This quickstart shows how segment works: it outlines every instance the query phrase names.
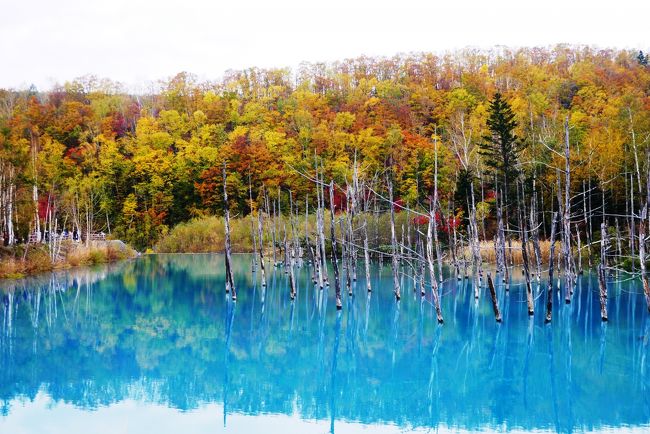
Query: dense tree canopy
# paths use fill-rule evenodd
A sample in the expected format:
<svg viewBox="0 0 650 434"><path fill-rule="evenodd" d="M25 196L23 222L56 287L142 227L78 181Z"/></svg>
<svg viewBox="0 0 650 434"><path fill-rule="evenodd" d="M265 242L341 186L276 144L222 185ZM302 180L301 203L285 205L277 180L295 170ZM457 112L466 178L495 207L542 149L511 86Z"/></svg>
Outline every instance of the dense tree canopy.
<svg viewBox="0 0 650 434"><path fill-rule="evenodd" d="M170 227L193 216L221 213L219 168L225 159L229 167L228 185L233 216L246 214L260 205L262 187L275 196L279 188L292 190L295 198L314 197L312 184L301 173L313 172L316 156L327 176L343 186L350 179L355 160L364 179L381 179L389 167L394 177L395 197L413 205L426 203L433 191L434 163L437 154L441 203L454 199L462 206L463 183L473 182L488 202L493 181L490 166L499 166L511 176L534 173L552 187L559 156L549 150L563 147L563 121L569 117L573 182L579 187L585 179L607 192L612 207L623 206L630 177L638 185L646 163L645 152L650 140L650 69L637 51L618 51L560 46L550 49L465 51L443 56L424 54L372 59L364 57L328 64L304 64L297 71L251 69L227 73L221 82L201 82L186 72L160 83L148 94L129 94L120 84L87 76L45 92L34 90L0 90L0 178L1 218L6 243L9 223L15 228L17 238L26 238L55 205L60 227L77 228L82 232L110 231L141 248L152 245ZM480 150L485 137L494 137L494 103L496 94L509 108L507 115L513 155L502 155L499 161ZM253 189L253 204L248 199L249 181Z"/></svg>

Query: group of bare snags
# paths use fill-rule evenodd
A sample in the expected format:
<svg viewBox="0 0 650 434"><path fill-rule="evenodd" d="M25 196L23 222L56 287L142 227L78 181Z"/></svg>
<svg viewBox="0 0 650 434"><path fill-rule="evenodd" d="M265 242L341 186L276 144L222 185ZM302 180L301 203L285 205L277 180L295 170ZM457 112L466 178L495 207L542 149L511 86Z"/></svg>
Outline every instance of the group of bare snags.
<svg viewBox="0 0 650 434"><path fill-rule="evenodd" d="M437 211L442 212L438 198L437 173L439 167L435 158L434 193L428 212L417 211L394 200L392 180L388 175L385 180L388 197L381 194L369 183L360 182L355 161L352 183L346 182L345 189L331 181L327 184L317 162L314 177L297 172L314 183L317 197L316 222L316 233L312 234L307 223L309 212L309 197L305 197L305 231L302 243L297 232L298 209L289 190L289 212L290 232L284 223L283 240L278 240L277 216L281 215L279 187L277 204L273 201L273 221L270 238L274 267L283 266L289 277L291 301L297 297L294 268L303 264L303 258L313 266L312 283L322 289L329 286L327 267L325 226L326 187L329 195L331 259L337 311L342 309L341 283L339 264L339 249L349 297L353 295L353 283L356 279L358 250L363 250L367 291L372 292L370 273L371 254L382 260L385 255L391 258L395 300L401 299L401 274L413 281L413 287L424 298L429 287L438 323L444 322L440 305L439 285L443 282L441 244L438 237ZM554 291L560 291L560 278L555 283L554 270L556 266L564 271L565 303L570 304L578 277L582 272L582 245L576 225L577 261L574 254L571 225L577 219L571 212L569 149L567 132L564 176L557 174L557 202L560 208L552 213L546 301L545 323L551 323ZM534 297L531 281L529 250L531 243L536 262L535 278L541 282L542 268L535 180L529 206L523 194L523 186L517 186L519 239L521 244L522 270L525 280L528 315L534 316ZM498 193L496 211L497 228L494 240L497 274L501 275L507 292L509 288L510 274L509 268L513 265L511 238L506 236L509 221L502 195ZM373 197L376 216L378 211L377 200L387 204L390 211L391 240L390 253L369 248L368 230L369 196ZM474 298L478 300L482 283L483 269L477 214L472 184L466 237L470 253L474 279ZM607 305L608 293L606 271L614 269L608 262L610 244L604 211L601 225L600 260L597 266L601 320L608 321ZM639 271L647 306L650 313L650 287L646 275L645 230L650 194L639 216L638 237L632 232L629 243L638 246ZM228 197L226 189L226 163L223 164L223 178L225 213L225 250L226 292L234 302L237 298L232 269ZM462 235L456 231L456 225L450 224L449 256L457 279L461 279L461 264L465 269L465 279L469 276ZM251 233L254 251L258 254L262 288L266 289L266 274L263 241L264 213L259 209L256 228L251 218ZM407 218L407 238L402 224L402 242L398 244L395 225L395 211L396 207L428 222L426 234L416 228L414 244L411 235L412 218ZM491 273L487 271L487 284L496 322L502 322L497 294ZM347 210L337 222L335 218L336 204L334 198L334 189L339 189L345 196ZM586 200L583 200L585 213L578 218L588 226L586 247L592 245L591 214L587 214ZM268 194L263 191L267 217L271 215L271 202ZM555 246L559 227L560 252L556 261ZM279 262L276 254L277 245L284 254L284 259ZM412 270L412 274L405 274L400 271L403 265ZM617 241L620 256L620 234L617 220ZM458 257L457 242L460 242L463 259ZM257 271L257 258L253 254L253 272ZM336 224L340 225L340 239L336 235ZM650 170L646 184L650 192ZM249 183L250 200L253 204L252 189ZM589 248L589 266L593 267ZM582 196L586 197L588 191L585 186ZM361 225L354 223L358 214ZM362 244L357 242L361 231Z"/></svg>

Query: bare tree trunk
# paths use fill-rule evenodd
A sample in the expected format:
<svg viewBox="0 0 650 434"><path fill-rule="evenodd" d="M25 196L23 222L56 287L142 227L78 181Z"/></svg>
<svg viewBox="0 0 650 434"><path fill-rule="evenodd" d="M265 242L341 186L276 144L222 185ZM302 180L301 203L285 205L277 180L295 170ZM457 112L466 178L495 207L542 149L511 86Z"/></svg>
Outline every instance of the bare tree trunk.
<svg viewBox="0 0 650 434"><path fill-rule="evenodd" d="M607 251L609 247L609 243L606 224L602 221L601 226L601 261L598 268L599 286L599 296L601 311L601 318L603 322L608 321L607 302L608 296L605 272L607 265Z"/></svg>
<svg viewBox="0 0 650 434"><path fill-rule="evenodd" d="M339 273L337 258L337 243L335 233L335 225L334 182L333 180L330 182L329 189L330 217L331 217L330 230L332 249L332 259L334 274L335 285L336 307L337 311L342 309L341 293Z"/></svg>
<svg viewBox="0 0 650 434"><path fill-rule="evenodd" d="M563 266L565 278L565 303L568 304L571 302L571 284L572 280L571 273L571 260L570 239L571 235L568 219L568 214L562 196L562 192L560 176L558 170L557 185L557 196L559 208L559 212L561 219L562 238L561 247L562 266Z"/></svg>
<svg viewBox="0 0 650 434"><path fill-rule="evenodd" d="M635 227L634 196L634 186L633 177L634 176L630 175L630 192L629 201L630 209L629 213L630 219L629 218L630 236L630 240L634 240L635 236ZM632 241L630 244L631 256L634 257L635 255L635 243ZM636 271L635 270L634 260L632 263L632 272Z"/></svg>
<svg viewBox="0 0 650 434"><path fill-rule="evenodd" d="M288 271L290 283L290 299L294 300L296 296L296 288L294 272L294 259L292 254L286 254L289 247L288 246L287 234L286 223L284 225L284 242L285 256L289 262L285 263L285 269L287 273Z"/></svg>
<svg viewBox="0 0 650 434"><path fill-rule="evenodd" d="M575 224L576 239L577 243L578 263L578 274L581 275L583 274L582 261L583 263L582 256L582 250L581 237L579 229L577 224Z"/></svg>
<svg viewBox="0 0 650 434"><path fill-rule="evenodd" d="M292 246L293 262L294 265L298 264L300 259L302 256L302 251L301 253L299 238L297 234L296 223L297 218L298 219L298 209L297 202L295 209L296 213L294 216L294 205L292 192L293 191L289 190L290 206L290 211L289 215L291 231L291 235L292 239L291 242Z"/></svg>
<svg viewBox="0 0 650 434"><path fill-rule="evenodd" d="M339 222L341 237L341 264L345 272L346 290L348 291L348 295L352 296L351 276L350 269L350 260L349 262L350 254L347 231L346 229L346 225L343 218L339 218Z"/></svg>
<svg viewBox="0 0 650 434"><path fill-rule="evenodd" d="M431 291L438 322L443 324L443 319L440 306L439 288L434 269L433 256L433 248L432 235L435 217L433 209L429 214L429 219L427 233L427 259L430 277Z"/></svg>
<svg viewBox="0 0 650 434"><path fill-rule="evenodd" d="M395 229L395 225L394 204L392 180L388 181L389 200L391 224L391 242L392 264L394 291L396 300L399 300L401 296L400 290L399 267L397 244Z"/></svg>
<svg viewBox="0 0 650 434"><path fill-rule="evenodd" d="M521 186L522 192L519 207L519 213L521 236L521 246L523 266L526 286L527 304L528 312L529 316L534 315L534 301L530 279L528 252L528 237L526 223L525 203L523 199L523 186Z"/></svg>
<svg viewBox="0 0 650 434"><path fill-rule="evenodd" d="M571 176L569 140L569 133L568 116L565 120L565 145L564 149L565 157L565 185L563 215L563 230L565 265L566 294L565 303L570 303L573 292L574 282L575 284L574 270L572 266L571 237L570 219L571 215L570 190Z"/></svg>
<svg viewBox="0 0 650 434"><path fill-rule="evenodd" d="M253 214L253 207L252 188L250 174L249 177L249 193L250 209L251 231L252 245L253 243L252 250L253 251L252 258L252 271L255 272L257 267L257 261L256 257L257 245L255 225L255 220Z"/></svg>
<svg viewBox="0 0 650 434"><path fill-rule="evenodd" d="M318 182L316 186L317 192L316 226L315 243L315 265L314 263L318 283L321 291L324 287L323 270L323 260L321 254L321 240L323 236L321 222L321 212L320 189Z"/></svg>
<svg viewBox="0 0 650 434"><path fill-rule="evenodd" d="M646 202L642 210L639 228L639 255L641 275L642 284L648 311L650 313L650 287L646 272L646 257L645 250L646 252L645 239L646 238L645 229L647 224L648 214L648 208L650 205L650 151L647 157L647 173L646 190L647 188L646 197Z"/></svg>
<svg viewBox="0 0 650 434"><path fill-rule="evenodd" d="M347 240L348 244L347 251L347 261L346 268L347 276L348 294L351 298L353 294L352 287L352 281L356 281L355 264L353 259L355 255L354 250L354 232L353 227L354 211L353 194L349 186L346 192L347 200L347 212L346 216L347 230Z"/></svg>
<svg viewBox="0 0 650 434"><path fill-rule="evenodd" d="M260 268L261 274L261 280L263 288L267 287L266 286L266 281L265 268L264 257L263 234L263 217L261 209L258 212L258 230L259 242L258 246L259 250Z"/></svg>
<svg viewBox="0 0 650 434"><path fill-rule="evenodd" d="M539 227L537 203L537 198L536 181L533 177L533 195L531 201L531 206L530 217L532 241L536 262L536 276L538 284L541 280L542 257L540 245L539 231Z"/></svg>
<svg viewBox="0 0 650 434"><path fill-rule="evenodd" d="M646 268L645 239L645 230L646 222L648 211L648 206L647 202L642 211L639 226L639 256L641 277L643 288L645 298L648 310L650 313L650 287L647 276L646 272Z"/></svg>
<svg viewBox="0 0 650 434"><path fill-rule="evenodd" d="M617 257L619 260L622 259L622 251L621 234L619 224L619 219L615 217L616 240L617 246Z"/></svg>
<svg viewBox="0 0 650 434"><path fill-rule="evenodd" d="M232 292L232 300L236 302L237 296L236 289L234 283L232 267L231 251L230 230L230 219L226 179L227 181L226 168L226 163L224 162L222 171L223 177L224 208L225 242L225 257L226 279L226 293Z"/></svg>
<svg viewBox="0 0 650 434"><path fill-rule="evenodd" d="M587 243L587 248L588 266L590 270L592 268L591 245L592 244L591 233L589 226L590 222L587 216L587 191L585 186L585 182L583 179L583 209L584 221ZM589 191L589 199L591 196L591 191Z"/></svg>
<svg viewBox="0 0 650 434"><path fill-rule="evenodd" d="M35 183L33 186L33 193L32 197L34 206L34 219L35 223L36 241L41 243L42 238L38 205L38 188Z"/></svg>
<svg viewBox="0 0 650 434"><path fill-rule="evenodd" d="M497 217L498 231L500 252L497 257L500 262L500 266L504 274L503 280L506 284L506 291L509 291L509 284L510 280L508 262L507 264L506 243L506 238L502 212L501 208L503 205L503 199L501 198L502 194L499 194L500 200L497 201Z"/></svg>
<svg viewBox="0 0 650 434"><path fill-rule="evenodd" d="M324 219L325 206L324 183L324 179L321 175L321 182L317 183L317 191L319 191L320 203L319 222L320 228L319 232L320 240L320 248L321 252L320 254L321 264L320 268L322 277L321 288L323 284L329 285L327 270L327 265L326 260L327 260L325 248ZM318 180L318 169L316 175Z"/></svg>
<svg viewBox="0 0 650 434"><path fill-rule="evenodd" d="M286 223L283 223L282 215L281 210L281 190L278 185L278 215L280 224L282 224L284 228L284 234L283 232L284 241L282 245L283 253L284 259L283 257L283 262L284 270L285 274L288 274L289 270L288 271L289 259L290 254L287 248L287 236ZM289 214L289 219L291 216L291 211Z"/></svg>
<svg viewBox="0 0 650 434"><path fill-rule="evenodd" d="M474 272L478 274L480 282L483 272L482 265L482 261L480 249L479 233L476 212L473 181L470 186L471 190L471 206L470 217L471 239L471 246L473 257ZM478 286L476 288L478 291Z"/></svg>
<svg viewBox="0 0 650 434"><path fill-rule="evenodd" d="M452 261L454 267L457 280L461 280L460 270L459 265L459 261L457 255L457 240L456 225L455 216L452 210L453 210L452 201L450 200L448 204L448 216L446 217L448 222L447 227L450 229L448 233L448 237L450 240L449 247L451 255Z"/></svg>
<svg viewBox="0 0 650 434"><path fill-rule="evenodd" d="M366 282L367 292L372 292L371 282L370 277L370 263L368 239L368 235L367 224L368 226L367 218L364 214L364 259Z"/></svg>
<svg viewBox="0 0 650 434"><path fill-rule="evenodd" d="M15 170L13 165L0 159L0 230L4 235L3 242L10 246L15 244L14 220L15 200L15 180L14 182Z"/></svg>
<svg viewBox="0 0 650 434"><path fill-rule="evenodd" d="M443 212L439 206L438 187L438 159L437 136L436 134L434 142L434 150L435 154L434 165L434 194L432 208L433 228L433 232L438 270L438 279L441 284L443 281L442 258L438 234L438 226L435 217L437 210L439 210L441 216Z"/></svg>
<svg viewBox="0 0 650 434"><path fill-rule="evenodd" d="M487 280L490 294L494 313L495 315L495 319L497 323L501 323L502 319L498 303L496 291L491 277L491 273L489 271L487 274Z"/></svg>
<svg viewBox="0 0 650 434"><path fill-rule="evenodd" d="M272 230L272 234L273 256L273 267L277 267L278 262L277 261L277 250L276 252L277 240L276 234L277 228L277 216L276 203L274 199L273 202L273 209Z"/></svg>
<svg viewBox="0 0 650 434"><path fill-rule="evenodd" d="M554 212L551 219L550 251L549 254L549 277L547 291L547 301L545 323L551 322L552 318L552 308L554 293L554 278L553 280L554 271L555 240L558 212Z"/></svg>

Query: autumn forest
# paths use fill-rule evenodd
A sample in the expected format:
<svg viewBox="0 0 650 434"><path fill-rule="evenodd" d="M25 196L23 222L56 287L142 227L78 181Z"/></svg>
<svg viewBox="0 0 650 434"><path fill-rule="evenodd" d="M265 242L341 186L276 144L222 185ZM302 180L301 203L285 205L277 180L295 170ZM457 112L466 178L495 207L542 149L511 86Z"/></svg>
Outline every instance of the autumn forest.
<svg viewBox="0 0 650 434"><path fill-rule="evenodd" d="M315 176L339 186L335 200L345 209L345 188L356 176L380 196L387 197L387 178L396 204L414 210L429 210L435 191L440 204L435 216L442 226L457 226L459 236L470 233L472 211L482 224L477 237L491 241L498 225L499 196L505 196L506 223L517 221L516 202L535 202L541 238L549 238L552 214L564 200L558 192L569 192L570 229L588 243L587 224L599 231L601 221L623 233L635 231L635 219L645 204L650 163L650 69L647 56L638 51L606 50L568 46L547 48L467 50L445 55L419 54L380 58L363 57L331 63L304 64L296 70L282 69L229 71L219 82L206 82L186 72L153 84L148 92L131 93L122 84L87 76L50 89L0 89L0 222L5 246L28 241L36 231L71 231L82 235L102 232L142 250L153 247L181 222L224 215L222 169L225 163L230 213L235 220L278 200L278 207L304 213L316 208ZM494 136L504 133L511 147L494 148ZM565 190L565 166L571 175Z"/></svg>

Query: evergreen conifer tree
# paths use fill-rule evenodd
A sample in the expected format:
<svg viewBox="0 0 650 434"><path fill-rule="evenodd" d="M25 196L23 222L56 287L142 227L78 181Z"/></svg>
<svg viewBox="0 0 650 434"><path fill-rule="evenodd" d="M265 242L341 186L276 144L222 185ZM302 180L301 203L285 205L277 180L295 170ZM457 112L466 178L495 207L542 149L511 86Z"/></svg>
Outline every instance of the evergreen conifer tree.
<svg viewBox="0 0 650 434"><path fill-rule="evenodd" d="M503 99L501 93L496 93L492 101L490 102L488 124L490 135L484 136L478 153L483 156L485 164L493 169L503 187L503 194L507 197L510 189L519 174L518 163L519 155L526 145L517 137L514 131L517 125L514 114L508 102Z"/></svg>

